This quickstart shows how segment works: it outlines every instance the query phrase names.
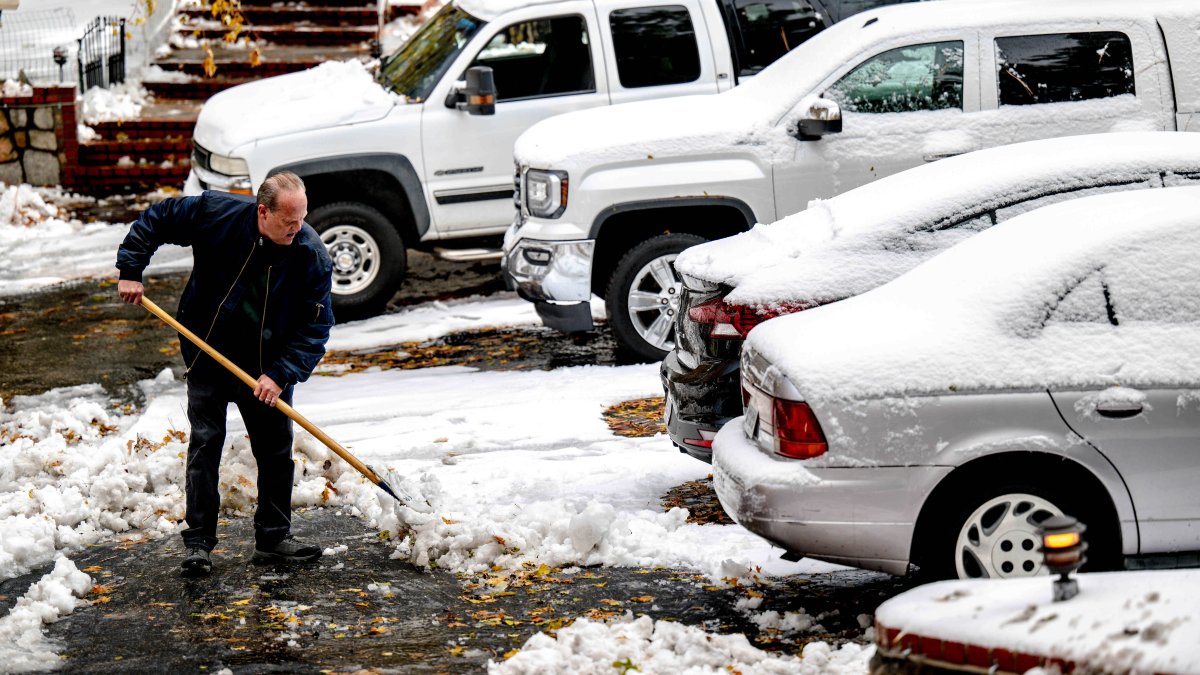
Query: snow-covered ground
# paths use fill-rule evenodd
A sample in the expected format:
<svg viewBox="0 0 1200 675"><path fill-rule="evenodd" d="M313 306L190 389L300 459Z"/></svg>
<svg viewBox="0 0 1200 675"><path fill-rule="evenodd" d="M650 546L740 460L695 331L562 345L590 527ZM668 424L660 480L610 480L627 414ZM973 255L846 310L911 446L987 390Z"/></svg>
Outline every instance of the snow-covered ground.
<svg viewBox="0 0 1200 675"><path fill-rule="evenodd" d="M688 524L682 509L662 512L659 499L671 487L706 476L710 468L677 452L665 437L629 438L614 436L600 414L613 403L661 394L655 365L569 368L546 372L485 372L459 367L317 376L297 389L296 408L414 499L402 509L305 432L298 432L296 506L333 505L360 515L391 535L396 557L451 571L519 569L523 563L663 566L696 570L714 579L827 571L835 568L821 563L785 563L767 543L736 526ZM12 398L0 416L0 579L24 574L85 545L118 537L176 536L183 513L182 475L188 430L184 385L166 371L142 385L147 401L143 410L130 410L107 398L100 385L85 385ZM0 290L11 293L70 278L112 274L115 252L126 226L69 222L52 202L62 196L15 185L0 196L0 241L13 252L0 263ZM335 349L368 349L475 328L537 324L528 304L507 294L419 305L405 312L336 327L329 346ZM35 608L0 619L0 633L23 637L0 642L0 664L52 664L53 650L43 642L36 616L49 621L73 608L71 598L87 589L65 559L44 583L55 590L32 590L24 604ZM235 411L221 477L226 510L248 513L254 498L254 463ZM776 660L740 640L736 646L720 639L713 648L742 665ZM175 249L166 268L190 266L188 251ZM544 662L553 650L542 641L531 647ZM612 626L613 637L630 630L645 632L644 621L635 627ZM658 653L667 648L651 639L643 649ZM582 623L577 630L611 630ZM651 630L659 638L674 627Z"/></svg>

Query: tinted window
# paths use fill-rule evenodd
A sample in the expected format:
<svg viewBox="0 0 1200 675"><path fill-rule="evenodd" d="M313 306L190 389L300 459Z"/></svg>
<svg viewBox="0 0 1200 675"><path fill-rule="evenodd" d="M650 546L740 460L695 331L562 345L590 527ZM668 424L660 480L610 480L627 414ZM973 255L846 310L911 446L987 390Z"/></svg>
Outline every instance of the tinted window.
<svg viewBox="0 0 1200 675"><path fill-rule="evenodd" d="M700 72L700 59L693 25L687 8L680 6L663 6L657 7L616 10L611 13L610 20L619 80L623 87L630 88L683 83L698 80Z"/></svg>
<svg viewBox="0 0 1200 675"><path fill-rule="evenodd" d="M798 0L734 0L733 5L737 29L733 31L735 38L734 43L739 75L753 75L822 29L825 25L820 16L809 3Z"/></svg>
<svg viewBox="0 0 1200 675"><path fill-rule="evenodd" d="M911 46L890 50L869 59L844 76L826 92L826 96L838 102L844 110L863 113L884 113L953 108L962 109L963 44L960 40Z"/></svg>
<svg viewBox="0 0 1200 675"><path fill-rule="evenodd" d="M1135 93L1133 67L1130 43L1124 34L1116 32L1053 34L999 38L995 41L998 69L1000 105L1019 105L1097 99Z"/></svg>
<svg viewBox="0 0 1200 675"><path fill-rule="evenodd" d="M498 101L596 91L588 36L584 19L578 15L553 18L515 23L500 31L479 54L471 66L487 66L493 68Z"/></svg>

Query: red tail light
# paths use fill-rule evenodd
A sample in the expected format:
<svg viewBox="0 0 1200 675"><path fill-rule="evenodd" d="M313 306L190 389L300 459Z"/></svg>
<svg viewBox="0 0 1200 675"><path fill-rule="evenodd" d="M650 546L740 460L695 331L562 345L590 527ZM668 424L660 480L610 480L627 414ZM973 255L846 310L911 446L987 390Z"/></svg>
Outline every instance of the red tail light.
<svg viewBox="0 0 1200 675"><path fill-rule="evenodd" d="M789 304L760 307L733 304L724 301L720 296L692 307L688 311L688 318L697 323L712 326L709 337L718 339L743 340L752 329L764 321L782 315L800 311L811 306L807 304Z"/></svg>
<svg viewBox="0 0 1200 675"><path fill-rule="evenodd" d="M773 420L776 452L781 456L798 459L806 459L816 457L827 452L828 446L822 430L812 410L806 403L779 399L773 399Z"/></svg>

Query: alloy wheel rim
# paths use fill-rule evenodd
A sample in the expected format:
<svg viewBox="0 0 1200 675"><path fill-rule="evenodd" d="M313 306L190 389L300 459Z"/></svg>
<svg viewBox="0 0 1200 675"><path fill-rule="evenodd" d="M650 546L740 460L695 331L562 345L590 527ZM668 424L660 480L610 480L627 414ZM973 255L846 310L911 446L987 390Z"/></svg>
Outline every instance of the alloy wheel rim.
<svg viewBox="0 0 1200 675"><path fill-rule="evenodd" d="M1062 510L1047 500L1031 494L1014 493L998 496L986 502L973 511L960 528L955 547L955 566L959 578L1005 578L1048 575L1040 550L1041 538L1037 527L1049 517L1063 514Z"/></svg>
<svg viewBox="0 0 1200 675"><path fill-rule="evenodd" d="M332 226L321 233L321 238L333 262L333 293L337 295L350 295L363 291L373 283L378 275L382 257L378 245L373 237L363 229L352 225L341 224Z"/></svg>
<svg viewBox="0 0 1200 675"><path fill-rule="evenodd" d="M659 350L670 351L674 346L674 332L675 318L678 313L682 282L674 268L674 262L679 254L668 254L652 260L638 270L633 279L627 299L628 314L635 330L644 341Z"/></svg>

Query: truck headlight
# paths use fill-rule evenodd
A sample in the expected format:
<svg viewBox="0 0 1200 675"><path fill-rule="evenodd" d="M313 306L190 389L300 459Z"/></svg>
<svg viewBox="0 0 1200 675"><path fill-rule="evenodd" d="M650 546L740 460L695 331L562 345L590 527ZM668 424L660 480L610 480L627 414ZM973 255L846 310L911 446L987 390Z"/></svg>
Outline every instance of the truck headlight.
<svg viewBox="0 0 1200 675"><path fill-rule="evenodd" d="M566 172L530 169L525 174L525 197L526 205L531 215L546 218L557 218L563 213L567 205L568 189L568 177Z"/></svg>
<svg viewBox="0 0 1200 675"><path fill-rule="evenodd" d="M209 156L209 166L213 171L230 176L240 176L249 174L248 163L244 160L239 158L227 157L214 153Z"/></svg>

